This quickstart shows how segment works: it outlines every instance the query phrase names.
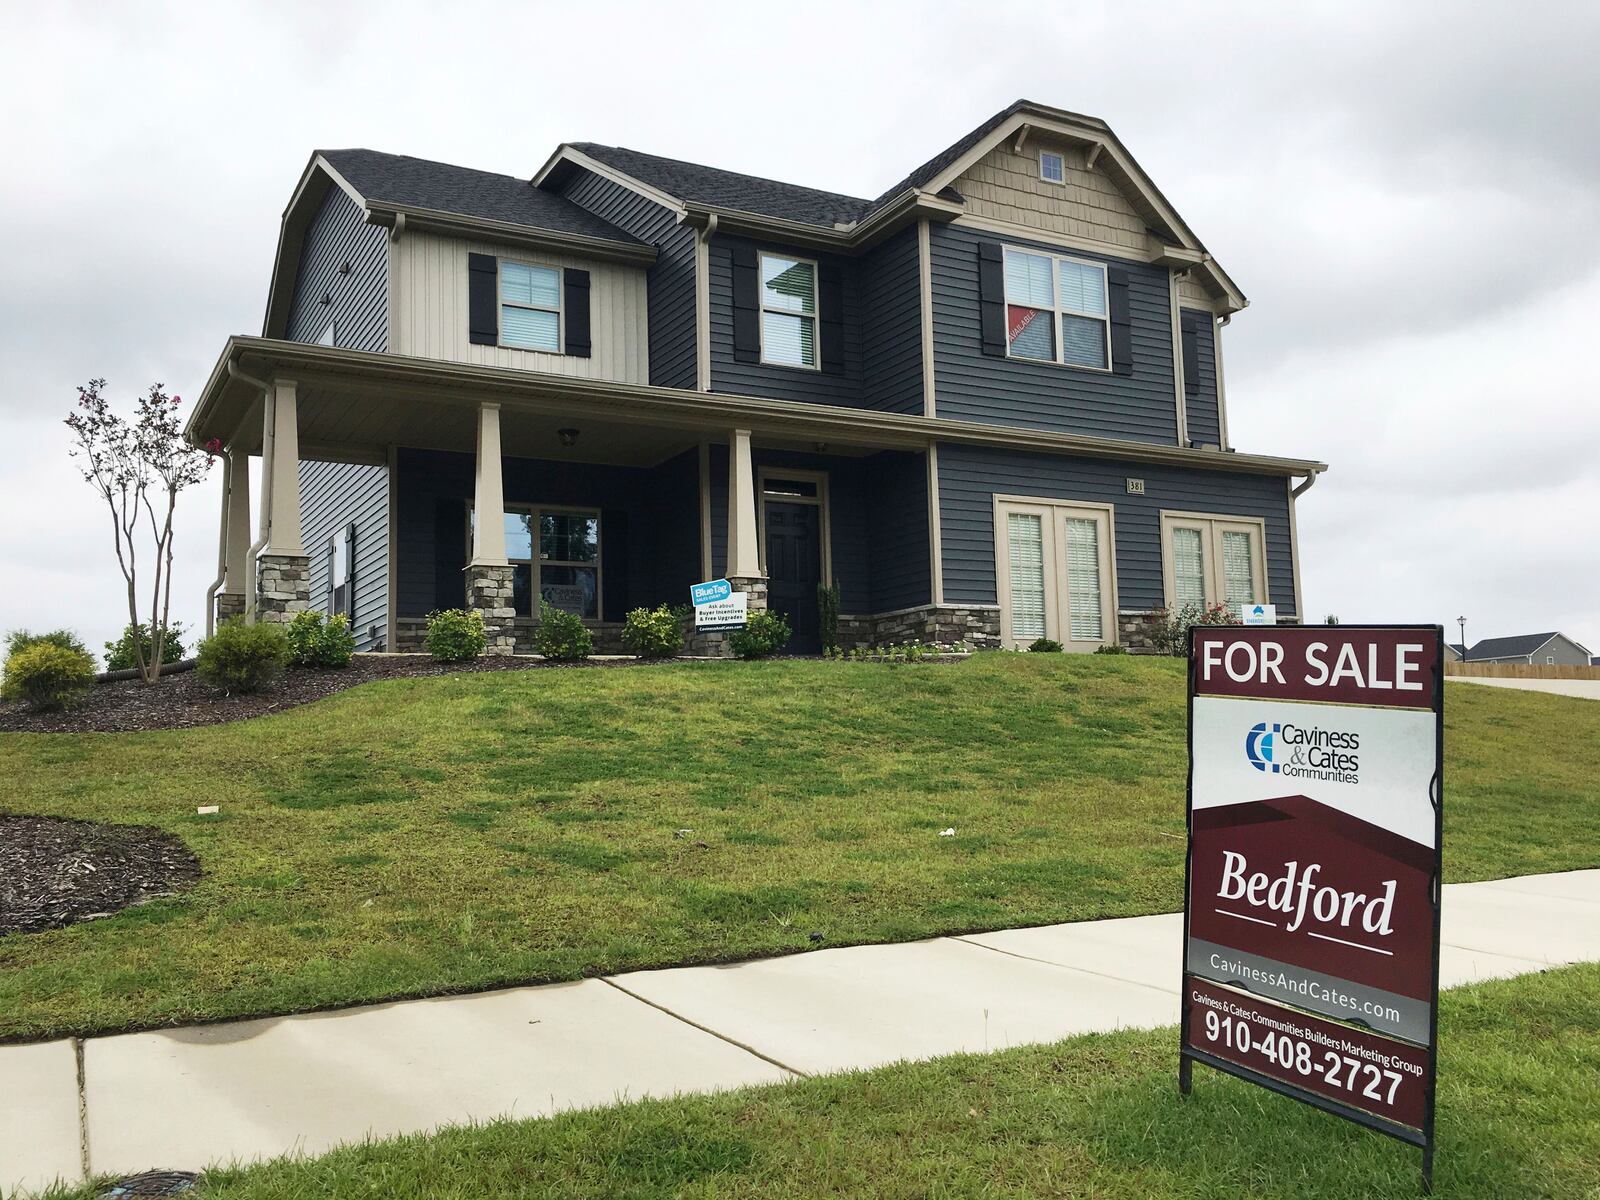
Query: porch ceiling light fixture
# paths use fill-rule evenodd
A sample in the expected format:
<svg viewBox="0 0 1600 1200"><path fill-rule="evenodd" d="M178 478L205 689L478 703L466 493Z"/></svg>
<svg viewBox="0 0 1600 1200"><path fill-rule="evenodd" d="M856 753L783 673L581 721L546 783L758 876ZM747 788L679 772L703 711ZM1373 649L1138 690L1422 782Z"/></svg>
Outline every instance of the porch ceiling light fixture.
<svg viewBox="0 0 1600 1200"><path fill-rule="evenodd" d="M562 446L569 447L574 446L580 433L576 428L567 427L557 430L559 440Z"/></svg>
<svg viewBox="0 0 1600 1200"><path fill-rule="evenodd" d="M825 453L829 447L829 443L822 441L818 441L814 443L814 451L818 453Z"/></svg>

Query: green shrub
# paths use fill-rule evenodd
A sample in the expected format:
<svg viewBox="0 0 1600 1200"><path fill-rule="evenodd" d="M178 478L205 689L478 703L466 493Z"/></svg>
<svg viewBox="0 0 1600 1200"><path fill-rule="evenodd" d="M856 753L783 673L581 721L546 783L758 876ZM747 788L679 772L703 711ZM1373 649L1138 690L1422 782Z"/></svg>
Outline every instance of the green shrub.
<svg viewBox="0 0 1600 1200"><path fill-rule="evenodd" d="M1098 646L1094 653L1100 655L1126 655L1128 652L1126 648L1120 644L1114 643L1108 643Z"/></svg>
<svg viewBox="0 0 1600 1200"><path fill-rule="evenodd" d="M578 615L553 607L548 602L540 601L540 620L534 636L535 649L539 654L552 661L575 661L587 658L591 654L593 646L592 634Z"/></svg>
<svg viewBox="0 0 1600 1200"><path fill-rule="evenodd" d="M143 623L137 626L128 624L117 641L105 643L105 666L107 671L127 670L139 666L135 655L135 641L136 637L144 660L148 664L153 653L151 624ZM163 664L175 662L184 657L183 638L186 632L180 621L168 625L163 645Z"/></svg>
<svg viewBox="0 0 1600 1200"><path fill-rule="evenodd" d="M85 649L65 646L48 639L48 635L23 645L6 657L3 680L0 684L0 699L21 701L38 711L64 709L78 702L95 684L94 662Z"/></svg>
<svg viewBox="0 0 1600 1200"><path fill-rule="evenodd" d="M228 693L253 693L264 689L281 674L290 657L289 639L282 625L274 622L247 624L239 617L221 623L212 636L201 641L197 650L196 672L204 679Z"/></svg>
<svg viewBox="0 0 1600 1200"><path fill-rule="evenodd" d="M1060 642L1049 638L1041 637L1029 645L1028 650L1035 653L1058 653L1063 651L1063 647Z"/></svg>
<svg viewBox="0 0 1600 1200"><path fill-rule="evenodd" d="M730 632L728 639L730 647L738 657L745 659L758 659L776 654L786 646L791 636L791 628L784 615L766 610L758 610L748 614L746 628Z"/></svg>
<svg viewBox="0 0 1600 1200"><path fill-rule="evenodd" d="M1190 602L1175 611L1160 606L1148 614L1150 644L1157 653L1181 657L1188 656L1189 630L1195 626L1210 626L1239 624L1224 605L1219 604L1203 607Z"/></svg>
<svg viewBox="0 0 1600 1200"><path fill-rule="evenodd" d="M34 635L25 630L15 630L7 635L5 643L5 657L8 659L19 651L38 644L50 644L64 649L87 654L87 647L71 630L59 629L44 634Z"/></svg>
<svg viewBox="0 0 1600 1200"><path fill-rule="evenodd" d="M824 584L820 582L817 587L819 610L819 619L821 642L825 653L838 648L838 623L840 611L840 594L837 582Z"/></svg>
<svg viewBox="0 0 1600 1200"><path fill-rule="evenodd" d="M290 622L287 633L290 647L290 661L297 666L319 668L337 668L347 666L355 651L355 639L350 629L347 615L340 613L325 619L321 611L308 611L297 614Z"/></svg>
<svg viewBox="0 0 1600 1200"><path fill-rule="evenodd" d="M663 604L653 609L641 607L627 613L621 639L625 649L640 658L659 659L674 657L681 652L684 640L682 609Z"/></svg>
<svg viewBox="0 0 1600 1200"><path fill-rule="evenodd" d="M472 660L482 655L486 647L486 636L482 613L476 610L451 609L430 613L427 618L426 646L433 658L447 662L458 662Z"/></svg>

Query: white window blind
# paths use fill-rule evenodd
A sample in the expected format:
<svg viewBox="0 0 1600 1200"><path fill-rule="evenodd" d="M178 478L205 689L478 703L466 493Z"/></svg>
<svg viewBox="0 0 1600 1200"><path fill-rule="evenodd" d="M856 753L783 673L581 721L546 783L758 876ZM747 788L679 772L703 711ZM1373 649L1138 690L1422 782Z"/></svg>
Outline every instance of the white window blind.
<svg viewBox="0 0 1600 1200"><path fill-rule="evenodd" d="M1190 604L1203 608L1205 604L1205 568L1202 533L1197 529L1178 528L1173 531L1172 540L1175 597L1178 607Z"/></svg>
<svg viewBox="0 0 1600 1200"><path fill-rule="evenodd" d="M499 270L500 286L500 343L507 346L541 351L560 352L560 328L561 273L558 269L501 261Z"/></svg>
<svg viewBox="0 0 1600 1200"><path fill-rule="evenodd" d="M1039 515L1012 513L1007 516L1011 625L1013 638L1017 640L1032 640L1045 636L1045 587L1042 519Z"/></svg>
<svg viewBox="0 0 1600 1200"><path fill-rule="evenodd" d="M760 258L761 298L762 360L772 364L815 368L817 364L817 273L815 263L763 253Z"/></svg>
<svg viewBox="0 0 1600 1200"><path fill-rule="evenodd" d="M1225 602L1231 614L1237 617L1242 606L1255 603L1253 551L1251 537L1247 532L1229 530L1222 533Z"/></svg>
<svg viewBox="0 0 1600 1200"><path fill-rule="evenodd" d="M1007 248L1004 255L1009 355L1013 357L1102 369L1108 366L1109 341L1108 276L1103 264L1026 252Z"/></svg>
<svg viewBox="0 0 1600 1200"><path fill-rule="evenodd" d="M1094 519L1068 518L1065 523L1070 637L1075 641L1094 641L1103 639L1102 588L1100 565L1099 524Z"/></svg>

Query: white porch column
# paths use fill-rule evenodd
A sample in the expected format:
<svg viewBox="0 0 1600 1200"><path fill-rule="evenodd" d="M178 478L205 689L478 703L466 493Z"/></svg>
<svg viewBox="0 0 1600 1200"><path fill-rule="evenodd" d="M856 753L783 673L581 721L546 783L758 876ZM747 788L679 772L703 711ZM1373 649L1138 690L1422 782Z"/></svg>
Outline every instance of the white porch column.
<svg viewBox="0 0 1600 1200"><path fill-rule="evenodd" d="M726 577L751 579L762 577L758 546L755 483L751 457L750 434L748 430L734 430L730 438L727 554Z"/></svg>
<svg viewBox="0 0 1600 1200"><path fill-rule="evenodd" d="M497 403L480 403L477 435L472 566L507 566L504 520L504 507L500 426L500 408Z"/></svg>
<svg viewBox="0 0 1600 1200"><path fill-rule="evenodd" d="M264 555L287 556L303 556L298 469L298 431L296 383L289 380L276 380L274 384L273 404L266 409L270 436L265 442L264 474L270 472L270 484L263 487L268 503L268 542L262 551Z"/></svg>
<svg viewBox="0 0 1600 1200"><path fill-rule="evenodd" d="M249 453L234 445L226 451L225 502L225 574L224 593L244 596L249 593L251 584L249 569L250 525L250 505Z"/></svg>

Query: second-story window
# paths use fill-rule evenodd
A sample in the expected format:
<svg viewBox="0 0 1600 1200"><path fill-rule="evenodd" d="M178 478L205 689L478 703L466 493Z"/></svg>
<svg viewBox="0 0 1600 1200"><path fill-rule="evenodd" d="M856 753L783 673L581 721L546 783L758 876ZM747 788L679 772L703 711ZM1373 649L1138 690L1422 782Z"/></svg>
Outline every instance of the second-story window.
<svg viewBox="0 0 1600 1200"><path fill-rule="evenodd" d="M1064 160L1061 154L1049 151L1041 151L1039 155L1040 176L1045 182L1064 183Z"/></svg>
<svg viewBox="0 0 1600 1200"><path fill-rule="evenodd" d="M558 353L561 349L561 313L562 279L560 269L501 260L499 267L499 298L500 304L499 341L503 346Z"/></svg>
<svg viewBox="0 0 1600 1200"><path fill-rule="evenodd" d="M1008 353L1012 357L1104 370L1109 364L1109 321L1107 271L1103 264L1007 248L1005 252L1005 277Z"/></svg>
<svg viewBox="0 0 1600 1200"><path fill-rule="evenodd" d="M765 363L814 369L818 366L817 311L817 266L811 261L762 252L760 256L761 314L761 361Z"/></svg>

